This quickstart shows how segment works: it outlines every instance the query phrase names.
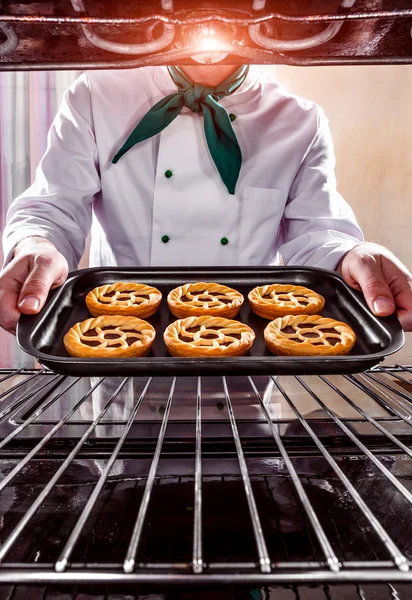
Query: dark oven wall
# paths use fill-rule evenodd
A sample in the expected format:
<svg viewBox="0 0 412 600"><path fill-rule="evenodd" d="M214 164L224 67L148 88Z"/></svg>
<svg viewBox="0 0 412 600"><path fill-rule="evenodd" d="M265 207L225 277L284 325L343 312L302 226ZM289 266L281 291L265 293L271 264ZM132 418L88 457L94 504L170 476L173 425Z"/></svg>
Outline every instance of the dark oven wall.
<svg viewBox="0 0 412 600"><path fill-rule="evenodd" d="M224 61L232 63L291 64L303 65L412 63L412 9L408 0L269 0L223 0L219 1L171 0L116 2L109 0L58 0L43 2L4 0L0 4L0 70L126 68L148 65L190 64L200 36L212 31L228 52Z"/></svg>

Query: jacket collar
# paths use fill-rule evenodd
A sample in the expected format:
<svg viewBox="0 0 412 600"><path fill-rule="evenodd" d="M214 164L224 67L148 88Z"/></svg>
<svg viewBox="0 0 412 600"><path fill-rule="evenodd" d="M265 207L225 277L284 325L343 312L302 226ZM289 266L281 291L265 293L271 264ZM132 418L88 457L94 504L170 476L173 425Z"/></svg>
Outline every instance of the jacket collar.
<svg viewBox="0 0 412 600"><path fill-rule="evenodd" d="M251 65L247 76L245 80L239 88L229 96L226 98L231 98L235 96L240 96L252 90L254 91L258 91L262 84L262 74L258 68L255 65ZM166 66L162 66L160 67L153 67L154 71L154 78L161 91L166 95L176 91L176 87L172 80Z"/></svg>

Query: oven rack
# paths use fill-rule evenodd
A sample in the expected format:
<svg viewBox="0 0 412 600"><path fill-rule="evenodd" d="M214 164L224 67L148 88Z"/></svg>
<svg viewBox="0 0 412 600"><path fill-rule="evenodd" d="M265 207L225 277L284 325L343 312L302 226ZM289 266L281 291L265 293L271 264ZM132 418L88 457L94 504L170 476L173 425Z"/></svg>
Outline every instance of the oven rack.
<svg viewBox="0 0 412 600"><path fill-rule="evenodd" d="M409 524L412 514L411 445L412 403L412 366L378 367L363 374L336 376L213 378L213 395L210 391L210 377L192 380L194 394L179 391L179 378L138 378L132 381L134 393L130 406L120 419L109 415L131 380L124 378L85 380L65 377L39 369L0 369L0 519L0 583L33 584L123 584L304 584L364 582L411 582L412 568ZM181 485L192 498L190 509L190 557L186 560L142 560L139 556L142 545L148 548L153 519L153 498L161 484L172 484L169 499L173 503ZM204 521L205 491L211 482L224 503L226 484L237 481L236 499L245 506L243 526L251 531L252 543L241 551L250 554L243 560L215 560L206 541L216 513ZM272 556L274 530L267 531L268 517L257 492L260 478L276 497L278 484L288 482L305 523L314 555L288 556L284 531L285 559ZM117 514L134 515L127 523L127 538L121 560L96 560L90 539L85 546L84 540L102 516L107 497L107 485L126 485L132 478L140 488L140 504L126 507L126 497L117 491ZM351 512L356 511L359 528L375 557L347 559L338 533L333 535L309 482L322 479L324 486L339 488ZM61 520L64 535L57 535L52 551L41 549L50 532L30 529L38 514L47 512L48 498L65 487L70 490L79 469L77 465L100 464L94 476L77 483L83 495L72 517ZM105 401L94 410L93 419L76 417L100 387L108 384ZM382 502L395 498L386 509L393 516L390 527L372 494L374 487L384 491ZM205 396L219 399L220 418L204 418ZM159 420L138 419L140 410L148 403L162 408ZM189 418L170 418L175 402L192 403ZM255 419L236 416L244 402L255 403L260 413ZM340 417L331 407L325 389L351 411ZM297 388L318 408L305 418ZM111 426L109 434L96 435L97 429ZM282 419L275 409L281 405L288 410ZM81 560L75 554L79 545L86 549ZM81 382L84 394L72 393ZM365 398L379 412L365 408ZM365 487L365 477L372 478L373 486ZM323 463L319 473L311 465ZM357 477L350 467L354 459ZM276 465L278 479L271 478ZM404 522L400 530L392 523ZM362 401L353 400L360 392Z"/></svg>

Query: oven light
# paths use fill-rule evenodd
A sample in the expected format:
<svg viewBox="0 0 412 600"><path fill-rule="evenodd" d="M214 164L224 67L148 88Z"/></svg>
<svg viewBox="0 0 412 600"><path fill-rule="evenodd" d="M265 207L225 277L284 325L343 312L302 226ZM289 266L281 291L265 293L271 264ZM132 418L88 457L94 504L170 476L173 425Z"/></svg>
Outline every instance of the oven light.
<svg viewBox="0 0 412 600"><path fill-rule="evenodd" d="M214 28L206 26L202 26L198 31L196 36L198 39L198 47L205 50L209 50L213 51L217 48L219 41L216 36L216 32Z"/></svg>
<svg viewBox="0 0 412 600"><path fill-rule="evenodd" d="M205 24L199 24L185 28L184 27L183 34L185 45L195 49L195 53L192 55L192 59L199 63L206 64L214 64L223 60L228 54L230 50L230 43L231 39L230 32L224 24L216 21Z"/></svg>

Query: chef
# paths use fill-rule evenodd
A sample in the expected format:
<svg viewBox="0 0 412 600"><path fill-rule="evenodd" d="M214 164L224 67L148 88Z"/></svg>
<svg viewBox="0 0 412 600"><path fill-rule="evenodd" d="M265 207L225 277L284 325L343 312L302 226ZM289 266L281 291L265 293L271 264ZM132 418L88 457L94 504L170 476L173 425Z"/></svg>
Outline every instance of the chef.
<svg viewBox="0 0 412 600"><path fill-rule="evenodd" d="M334 153L328 122L322 110L312 102L291 95L254 67L217 64L85 72L68 90L49 132L47 149L37 171L35 182L10 207L4 238L5 263L0 278L1 326L13 334L20 314L36 314L42 307L50 289L62 285L69 270L76 269L85 248L85 239L91 230L90 266L247 265L302 265L338 270L350 286L363 292L372 311L380 317L396 312L405 330L412 330L412 277L406 267L387 249L365 241L351 209L336 190Z"/></svg>

